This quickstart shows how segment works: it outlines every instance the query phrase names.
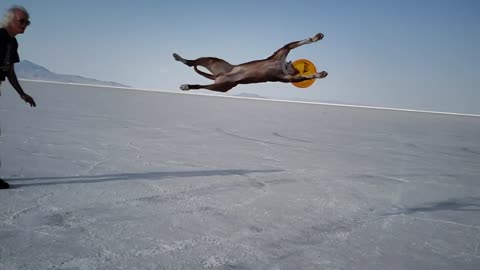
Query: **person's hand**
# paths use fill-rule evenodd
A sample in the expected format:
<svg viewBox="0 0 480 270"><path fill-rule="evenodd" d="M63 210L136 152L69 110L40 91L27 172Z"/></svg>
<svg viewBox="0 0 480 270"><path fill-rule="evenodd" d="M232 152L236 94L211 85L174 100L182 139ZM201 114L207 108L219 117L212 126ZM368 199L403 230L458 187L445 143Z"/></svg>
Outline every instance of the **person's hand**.
<svg viewBox="0 0 480 270"><path fill-rule="evenodd" d="M31 107L36 107L36 104L32 97L27 94L23 94L22 96L21 94L21 97L25 102L30 104Z"/></svg>

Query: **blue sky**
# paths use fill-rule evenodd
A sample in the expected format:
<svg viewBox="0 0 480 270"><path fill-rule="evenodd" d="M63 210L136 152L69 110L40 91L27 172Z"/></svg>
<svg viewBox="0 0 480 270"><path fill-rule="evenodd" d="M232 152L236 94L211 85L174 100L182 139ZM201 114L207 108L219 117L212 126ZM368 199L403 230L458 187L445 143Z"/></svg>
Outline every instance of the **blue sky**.
<svg viewBox="0 0 480 270"><path fill-rule="evenodd" d="M246 92L274 98L324 100L378 106L459 112L480 113L480 52L480 4L475 1L440 0L432 1L312 1L308 0L288 1L281 0L269 1L181 1L65 1L57 0L1 1L2 12L12 4L21 4L30 11L32 24L25 34L17 37L20 44L20 56L58 73L71 74L118 82L141 88L156 90L179 91L178 86L184 83L209 83L189 68L173 60L172 53L176 52L188 59L206 56L216 56L235 64L266 57L288 42L308 38L319 32L326 34L323 41L298 48L290 53L290 59L307 58L314 62L318 70L326 70L330 75L307 89L296 88L289 84L273 83L239 86L227 94Z"/></svg>

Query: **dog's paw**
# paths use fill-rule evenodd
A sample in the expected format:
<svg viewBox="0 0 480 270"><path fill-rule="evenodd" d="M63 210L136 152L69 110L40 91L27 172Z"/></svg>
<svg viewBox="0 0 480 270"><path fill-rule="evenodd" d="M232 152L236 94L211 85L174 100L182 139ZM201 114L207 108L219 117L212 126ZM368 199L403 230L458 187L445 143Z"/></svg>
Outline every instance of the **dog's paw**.
<svg viewBox="0 0 480 270"><path fill-rule="evenodd" d="M323 72L316 73L315 76L316 78L321 79L327 77L328 73L325 71L321 71Z"/></svg>
<svg viewBox="0 0 480 270"><path fill-rule="evenodd" d="M184 84L180 86L180 89L183 91L188 91L189 90L189 86L186 84Z"/></svg>
<svg viewBox="0 0 480 270"><path fill-rule="evenodd" d="M316 34L313 38L314 43L315 42L323 39L324 38L324 34L320 33Z"/></svg>
<svg viewBox="0 0 480 270"><path fill-rule="evenodd" d="M183 63L186 63L186 60L182 58L182 57L175 53L173 53L173 56L176 61L179 61Z"/></svg>

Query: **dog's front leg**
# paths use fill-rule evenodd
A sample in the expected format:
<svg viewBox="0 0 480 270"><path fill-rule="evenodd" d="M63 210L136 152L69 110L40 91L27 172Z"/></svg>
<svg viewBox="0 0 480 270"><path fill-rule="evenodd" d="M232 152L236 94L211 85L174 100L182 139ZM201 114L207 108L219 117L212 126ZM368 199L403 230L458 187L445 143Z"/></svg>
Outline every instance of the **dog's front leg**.
<svg viewBox="0 0 480 270"><path fill-rule="evenodd" d="M289 83L295 82L299 82L312 79L321 79L325 78L328 74L325 70L321 72L309 75L285 75L282 79L281 81L284 82L291 82Z"/></svg>
<svg viewBox="0 0 480 270"><path fill-rule="evenodd" d="M292 42L285 45L272 54L268 59L274 59L278 60L285 59L290 51L290 50L295 49L303 45L304 45L319 41L319 40L323 39L324 35L322 33L318 33L313 37L308 38L303 40L297 41Z"/></svg>
<svg viewBox="0 0 480 270"><path fill-rule="evenodd" d="M325 36L321 33L319 33L312 37L296 42L293 42L289 44L289 49L294 49L299 47L303 45L309 44L315 42L316 42L323 39L324 37Z"/></svg>

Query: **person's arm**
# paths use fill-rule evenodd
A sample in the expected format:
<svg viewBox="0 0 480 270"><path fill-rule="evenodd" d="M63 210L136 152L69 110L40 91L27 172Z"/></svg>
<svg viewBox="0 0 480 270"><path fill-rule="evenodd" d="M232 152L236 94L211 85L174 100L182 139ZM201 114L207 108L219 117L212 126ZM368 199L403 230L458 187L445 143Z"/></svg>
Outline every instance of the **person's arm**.
<svg viewBox="0 0 480 270"><path fill-rule="evenodd" d="M18 81L17 77L15 72L14 65L12 65L8 73L7 77L10 83L24 101L28 103L33 107L37 106L36 105L36 104L32 97L25 93L22 88Z"/></svg>

